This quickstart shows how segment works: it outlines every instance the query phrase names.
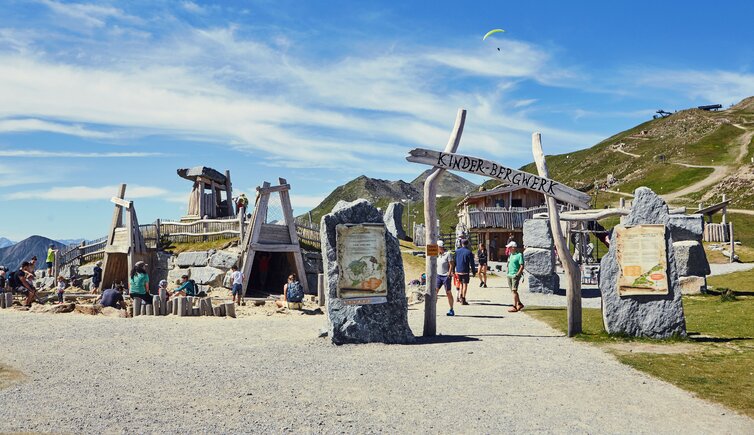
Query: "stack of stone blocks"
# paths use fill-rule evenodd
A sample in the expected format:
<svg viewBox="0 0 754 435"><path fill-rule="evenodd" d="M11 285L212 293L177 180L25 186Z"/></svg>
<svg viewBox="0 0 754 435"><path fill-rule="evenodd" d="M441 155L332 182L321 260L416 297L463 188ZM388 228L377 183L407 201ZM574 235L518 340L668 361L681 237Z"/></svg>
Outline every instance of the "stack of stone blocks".
<svg viewBox="0 0 754 435"><path fill-rule="evenodd" d="M704 226L703 216L699 214L685 215L674 214L669 216L668 226L673 240L672 247L678 272L680 285L682 294L700 294L706 292L706 275L710 275L710 268L702 242Z"/></svg>
<svg viewBox="0 0 754 435"><path fill-rule="evenodd" d="M554 270L556 264L554 246L554 240L548 219L536 218L526 220L523 225L524 265L529 292L551 294L559 290L559 277Z"/></svg>

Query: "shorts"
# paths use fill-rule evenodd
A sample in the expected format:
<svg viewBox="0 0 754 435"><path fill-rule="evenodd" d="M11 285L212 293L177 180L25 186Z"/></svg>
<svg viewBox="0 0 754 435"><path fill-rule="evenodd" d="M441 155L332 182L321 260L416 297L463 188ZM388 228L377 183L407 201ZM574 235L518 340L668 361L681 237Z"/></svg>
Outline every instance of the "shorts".
<svg viewBox="0 0 754 435"><path fill-rule="evenodd" d="M437 288L438 292L444 285L446 293L451 291L451 278L447 275L437 275Z"/></svg>
<svg viewBox="0 0 754 435"><path fill-rule="evenodd" d="M50 269L53 267L53 262L46 262L46 266L49 270Z"/></svg>
<svg viewBox="0 0 754 435"><path fill-rule="evenodd" d="M243 294L242 293L242 284L233 284L232 287L232 295L234 296Z"/></svg>
<svg viewBox="0 0 754 435"><path fill-rule="evenodd" d="M488 262L486 261L480 261L479 264L481 266L486 266Z"/></svg>
<svg viewBox="0 0 754 435"><path fill-rule="evenodd" d="M470 275L468 274L464 274L458 273L457 275L460 283L463 284L468 284L470 281Z"/></svg>
<svg viewBox="0 0 754 435"><path fill-rule="evenodd" d="M518 291L519 284L521 279L521 276L517 276L513 277L507 276L509 286L512 292L513 291Z"/></svg>

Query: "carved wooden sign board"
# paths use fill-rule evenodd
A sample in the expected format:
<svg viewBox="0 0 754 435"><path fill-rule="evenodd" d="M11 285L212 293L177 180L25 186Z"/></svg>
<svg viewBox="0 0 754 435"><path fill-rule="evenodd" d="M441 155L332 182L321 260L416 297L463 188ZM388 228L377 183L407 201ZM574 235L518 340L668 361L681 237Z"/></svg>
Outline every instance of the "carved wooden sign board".
<svg viewBox="0 0 754 435"><path fill-rule="evenodd" d="M540 192L561 201L583 208L590 208L589 204L591 199L589 195L553 180L507 167L498 163L476 157L452 153L448 153L418 148L410 151L406 161L424 164L448 170L465 172L498 179L512 185Z"/></svg>

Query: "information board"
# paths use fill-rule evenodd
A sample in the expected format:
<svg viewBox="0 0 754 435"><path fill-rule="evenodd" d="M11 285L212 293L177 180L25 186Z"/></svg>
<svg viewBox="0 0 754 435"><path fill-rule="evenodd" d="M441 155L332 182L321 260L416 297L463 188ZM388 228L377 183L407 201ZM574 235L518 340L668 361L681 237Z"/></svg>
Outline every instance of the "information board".
<svg viewBox="0 0 754 435"><path fill-rule="evenodd" d="M646 295L657 295L668 294L668 274L665 232L665 225L640 225L629 227L618 226L614 227L617 252L617 260L620 266L620 276L618 282L619 296Z"/></svg>
<svg viewBox="0 0 754 435"><path fill-rule="evenodd" d="M346 225L341 224L336 227L337 262L339 270L339 278L337 292L338 297L344 299L360 299L366 302L353 301L357 303L364 303L385 302L384 296L387 296L385 226L380 224L368 224ZM374 302L369 302L370 298Z"/></svg>
<svg viewBox="0 0 754 435"><path fill-rule="evenodd" d="M438 256L439 252L439 246L435 244L430 244L426 245L426 251L425 251L427 256L434 257Z"/></svg>

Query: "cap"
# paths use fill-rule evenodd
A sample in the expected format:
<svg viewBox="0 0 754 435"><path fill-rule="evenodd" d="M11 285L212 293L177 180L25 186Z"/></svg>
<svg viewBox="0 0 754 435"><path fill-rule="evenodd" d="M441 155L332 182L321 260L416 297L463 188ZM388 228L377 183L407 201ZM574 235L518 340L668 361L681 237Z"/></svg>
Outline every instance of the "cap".
<svg viewBox="0 0 754 435"><path fill-rule="evenodd" d="M135 263L135 266L147 266L147 264L146 263L142 261L137 261L139 262Z"/></svg>
<svg viewBox="0 0 754 435"><path fill-rule="evenodd" d="M159 281L159 286L162 287L166 287L167 285L167 281L163 279L164 280Z"/></svg>
<svg viewBox="0 0 754 435"><path fill-rule="evenodd" d="M515 241L511 241L505 246L508 248L517 248L518 246L516 242Z"/></svg>
<svg viewBox="0 0 754 435"><path fill-rule="evenodd" d="M437 242L437 246L442 247L444 247L444 242L442 240L438 240Z"/></svg>

